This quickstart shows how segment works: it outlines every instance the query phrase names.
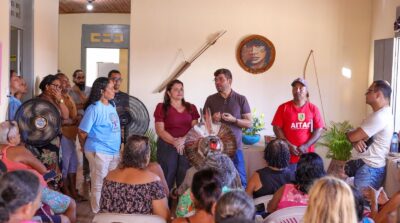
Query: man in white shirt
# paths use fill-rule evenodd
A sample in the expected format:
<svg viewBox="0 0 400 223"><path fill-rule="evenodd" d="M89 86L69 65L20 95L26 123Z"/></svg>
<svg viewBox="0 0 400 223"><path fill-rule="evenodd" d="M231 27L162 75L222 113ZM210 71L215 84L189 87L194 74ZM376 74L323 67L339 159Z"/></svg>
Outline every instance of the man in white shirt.
<svg viewBox="0 0 400 223"><path fill-rule="evenodd" d="M362 122L360 127L348 132L347 136L349 140L353 144L352 159L346 165L346 172L350 177L354 176L354 186L360 190L367 187L371 186L377 189L382 185L385 176L386 156L389 152L391 139L394 130L393 125L393 116L389 104L392 90L388 82L382 80L378 80L373 82L365 94L366 98L366 103L371 106L373 113L367 116L367 118Z"/></svg>

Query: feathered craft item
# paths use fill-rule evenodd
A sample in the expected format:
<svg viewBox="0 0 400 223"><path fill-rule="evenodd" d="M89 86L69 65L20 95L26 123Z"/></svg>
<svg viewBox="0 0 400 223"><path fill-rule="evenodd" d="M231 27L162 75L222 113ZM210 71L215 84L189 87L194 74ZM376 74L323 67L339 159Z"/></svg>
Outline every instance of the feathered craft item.
<svg viewBox="0 0 400 223"><path fill-rule="evenodd" d="M205 158L210 155L214 153L223 153L227 154L231 159L233 157L237 149L235 137L230 128L230 127L220 122L214 123L213 124L209 108L206 112L204 116L202 111L200 108L201 116L201 121L191 129L188 133L186 137L184 154L192 165L197 168L199 168L204 165Z"/></svg>

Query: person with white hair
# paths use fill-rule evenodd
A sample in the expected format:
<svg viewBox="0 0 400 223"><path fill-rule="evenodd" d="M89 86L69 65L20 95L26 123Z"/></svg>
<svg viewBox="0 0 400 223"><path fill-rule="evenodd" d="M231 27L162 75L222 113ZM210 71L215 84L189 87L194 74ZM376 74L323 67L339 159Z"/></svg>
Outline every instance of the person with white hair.
<svg viewBox="0 0 400 223"><path fill-rule="evenodd" d="M44 176L51 175L51 171L48 171L44 165L28 150L23 146L20 145L20 135L17 123L14 121L7 121L0 123L0 159L5 165L8 171L25 170L30 171L38 177L41 184L42 191L41 201L49 206L53 210L55 214L60 215L61 222L75 222L76 218L76 205L74 200L69 197L51 189L47 185Z"/></svg>

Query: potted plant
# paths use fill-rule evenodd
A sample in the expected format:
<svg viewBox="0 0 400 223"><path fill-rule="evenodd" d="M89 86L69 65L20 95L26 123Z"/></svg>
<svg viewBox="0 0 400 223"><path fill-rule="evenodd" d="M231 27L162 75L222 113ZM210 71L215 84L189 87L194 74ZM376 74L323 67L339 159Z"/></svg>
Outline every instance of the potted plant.
<svg viewBox="0 0 400 223"><path fill-rule="evenodd" d="M253 118L252 127L250 128L243 128L242 131L243 135L242 136L242 142L247 145L251 145L257 143L260 139L260 137L259 132L264 129L265 125L264 118L264 114L262 114L259 116L257 116L256 109L254 109L252 113L252 120Z"/></svg>
<svg viewBox="0 0 400 223"><path fill-rule="evenodd" d="M323 134L322 138L322 142L316 144L328 147L327 157L332 159L327 171L329 175L330 174L343 179L346 177L344 170L345 163L350 159L351 155L352 146L351 142L347 140L346 132L350 131L354 127L347 121L342 122L331 122L330 126L327 131Z"/></svg>

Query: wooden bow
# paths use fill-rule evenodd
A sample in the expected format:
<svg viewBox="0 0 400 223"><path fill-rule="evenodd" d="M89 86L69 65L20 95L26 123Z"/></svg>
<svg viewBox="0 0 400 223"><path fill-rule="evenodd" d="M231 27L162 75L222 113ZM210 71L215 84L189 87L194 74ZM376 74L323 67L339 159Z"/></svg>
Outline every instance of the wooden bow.
<svg viewBox="0 0 400 223"><path fill-rule="evenodd" d="M322 96L320 88L319 80L317 71L315 63L314 53L315 52L311 49L309 54L306 60L303 71L303 79L306 80L306 72L309 61L312 55L313 62L314 74L315 72L317 83L318 91L321 104L322 115L324 120L324 123L326 123L324 107L322 99Z"/></svg>
<svg viewBox="0 0 400 223"><path fill-rule="evenodd" d="M168 83L173 80L178 78L181 74L187 70L192 63L207 50L210 46L214 45L219 38L226 33L226 30L223 30L215 35L215 37L205 43L203 47L193 56L190 60L182 62L180 66L165 80L162 83L153 93L159 93L163 91Z"/></svg>

